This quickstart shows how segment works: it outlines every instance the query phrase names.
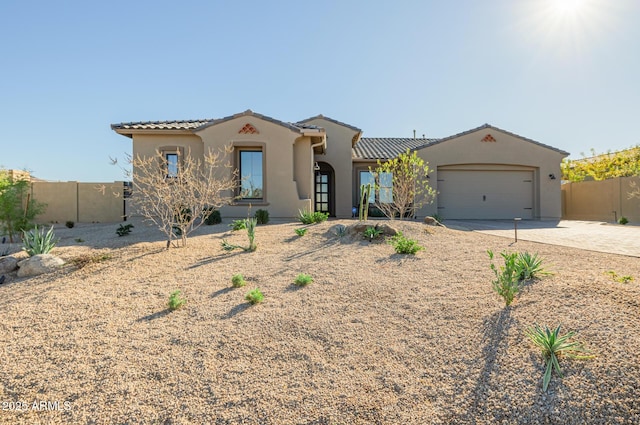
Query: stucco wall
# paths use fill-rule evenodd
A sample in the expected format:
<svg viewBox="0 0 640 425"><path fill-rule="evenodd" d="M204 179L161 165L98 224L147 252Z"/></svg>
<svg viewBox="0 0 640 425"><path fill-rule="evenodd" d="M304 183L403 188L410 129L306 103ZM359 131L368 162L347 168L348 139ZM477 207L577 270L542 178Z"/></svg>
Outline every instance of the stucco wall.
<svg viewBox="0 0 640 425"><path fill-rule="evenodd" d="M31 193L34 200L47 204L46 208L44 213L36 217L36 222L40 224L49 223L64 223L71 220L75 223L107 222L122 222L124 218L124 183L120 182L102 183L56 182L31 182Z"/></svg>
<svg viewBox="0 0 640 425"><path fill-rule="evenodd" d="M252 116L240 116L240 117L207 127L197 132L202 141L205 150L216 150L232 144L235 148L259 146L263 148L263 178L265 202L251 202L252 212L258 209L267 209L271 217L289 218L297 216L299 210L311 209L312 183L312 169L311 140L284 126ZM249 202L238 201L233 205L223 207L221 211L222 217L247 217ZM256 134L238 134L246 124L250 124L259 132Z"/></svg>
<svg viewBox="0 0 640 425"><path fill-rule="evenodd" d="M334 189L335 197L335 215L339 218L347 218L351 217L353 204L352 201L352 188L353 184L352 175L352 139L358 133L354 130L349 128L321 118L306 121L307 124L317 125L325 129L327 134L327 146L325 154L315 154L315 161L328 163L333 168L335 177L335 185Z"/></svg>
<svg viewBox="0 0 640 425"><path fill-rule="evenodd" d="M631 223L640 224L640 198L628 196L635 190L631 183L635 183L636 188L640 188L640 177L623 177L597 181L587 181L575 183L567 183L562 185L563 203L563 219L586 220L613 222L624 215Z"/></svg>
<svg viewBox="0 0 640 425"><path fill-rule="evenodd" d="M562 159L565 155L552 149L519 138L492 128L488 128L469 133L428 146L418 151L418 155L429 163L429 168L433 170L430 174L430 182L437 191L438 167L474 164L480 164L488 167L497 166L516 166L534 169L534 219L557 219L561 218L560 164ZM419 217L437 213L437 198L433 203L422 208L418 213ZM487 134L491 135L495 141L481 141ZM552 174L556 179L548 178Z"/></svg>

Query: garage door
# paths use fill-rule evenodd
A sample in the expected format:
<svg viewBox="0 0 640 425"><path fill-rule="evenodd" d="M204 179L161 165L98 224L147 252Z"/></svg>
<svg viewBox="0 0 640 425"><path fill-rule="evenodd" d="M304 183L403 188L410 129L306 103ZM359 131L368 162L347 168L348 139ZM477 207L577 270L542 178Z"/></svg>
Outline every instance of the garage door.
<svg viewBox="0 0 640 425"><path fill-rule="evenodd" d="M518 217L529 219L533 219L533 171L459 170L438 170L438 212L444 219L511 219Z"/></svg>

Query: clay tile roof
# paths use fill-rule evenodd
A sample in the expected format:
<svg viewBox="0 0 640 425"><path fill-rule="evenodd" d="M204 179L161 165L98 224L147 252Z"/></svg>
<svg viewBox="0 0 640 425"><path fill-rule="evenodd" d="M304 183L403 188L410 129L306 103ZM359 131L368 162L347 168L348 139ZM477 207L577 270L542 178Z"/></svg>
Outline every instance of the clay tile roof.
<svg viewBox="0 0 640 425"><path fill-rule="evenodd" d="M362 130L356 127L351 125L331 118L320 114L319 115L311 117L308 118L297 122L296 125L304 125L304 123L317 119L323 119L330 122L337 124L350 129L359 133L363 132L362 131Z"/></svg>
<svg viewBox="0 0 640 425"><path fill-rule="evenodd" d="M203 119L201 120L183 120L161 121L128 122L116 124L112 124L111 127L114 130L193 130L214 120L208 119Z"/></svg>
<svg viewBox="0 0 640 425"><path fill-rule="evenodd" d="M419 138L361 138L352 149L352 155L354 159L388 159L393 158L409 149L412 150L421 148L437 141L437 139Z"/></svg>

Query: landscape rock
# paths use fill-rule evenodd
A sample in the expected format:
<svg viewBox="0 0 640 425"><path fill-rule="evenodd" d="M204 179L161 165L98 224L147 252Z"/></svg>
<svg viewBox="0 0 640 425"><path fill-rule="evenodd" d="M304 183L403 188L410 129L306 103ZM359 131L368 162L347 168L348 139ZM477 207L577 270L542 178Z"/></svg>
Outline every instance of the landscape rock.
<svg viewBox="0 0 640 425"><path fill-rule="evenodd" d="M51 254L38 254L19 262L18 265L19 269L17 273L17 277L28 277L35 276L54 271L64 264L63 260L56 256Z"/></svg>
<svg viewBox="0 0 640 425"><path fill-rule="evenodd" d="M18 262L16 258L9 256L5 257L0 258L0 275L7 273L9 273L17 269L18 267Z"/></svg>
<svg viewBox="0 0 640 425"><path fill-rule="evenodd" d="M434 217L428 216L424 218L424 223L428 225L446 227L436 219Z"/></svg>

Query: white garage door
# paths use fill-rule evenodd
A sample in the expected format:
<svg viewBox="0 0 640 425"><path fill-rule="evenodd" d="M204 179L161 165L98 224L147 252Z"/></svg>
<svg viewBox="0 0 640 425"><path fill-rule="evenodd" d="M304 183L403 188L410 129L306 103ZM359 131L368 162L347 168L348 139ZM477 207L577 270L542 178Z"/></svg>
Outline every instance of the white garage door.
<svg viewBox="0 0 640 425"><path fill-rule="evenodd" d="M518 217L529 219L533 219L533 171L459 170L438 170L438 212L444 219L511 219Z"/></svg>

